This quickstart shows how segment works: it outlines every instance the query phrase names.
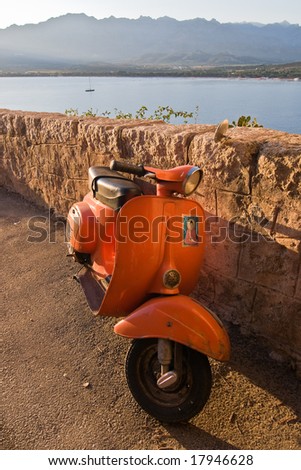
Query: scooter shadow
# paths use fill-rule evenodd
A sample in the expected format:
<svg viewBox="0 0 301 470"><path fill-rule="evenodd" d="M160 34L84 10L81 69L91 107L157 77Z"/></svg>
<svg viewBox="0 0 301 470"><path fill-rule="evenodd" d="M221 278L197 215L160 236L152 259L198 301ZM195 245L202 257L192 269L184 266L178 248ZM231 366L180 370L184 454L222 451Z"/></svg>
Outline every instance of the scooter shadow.
<svg viewBox="0 0 301 470"><path fill-rule="evenodd" d="M255 385L265 390L279 400L286 406L292 409L296 414L299 420L301 420L301 403L300 399L301 387L301 382L288 362L280 362L274 359L270 355L270 349L264 344L264 340L259 337L242 335L239 327L232 324L227 326L231 342L231 358L229 362L224 364L220 364L218 371L219 377L226 377L228 373L233 369L250 380Z"/></svg>
<svg viewBox="0 0 301 470"><path fill-rule="evenodd" d="M191 423L181 423L176 425L168 424L163 424L164 427L171 436L180 444L187 450L239 450L239 448L232 445L227 442L212 435L203 430Z"/></svg>

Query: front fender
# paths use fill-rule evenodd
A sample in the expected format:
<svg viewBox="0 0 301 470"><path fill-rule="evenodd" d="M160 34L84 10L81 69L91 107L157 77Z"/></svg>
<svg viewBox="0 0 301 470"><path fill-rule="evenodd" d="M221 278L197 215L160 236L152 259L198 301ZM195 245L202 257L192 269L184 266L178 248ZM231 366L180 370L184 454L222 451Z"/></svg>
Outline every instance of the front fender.
<svg viewBox="0 0 301 470"><path fill-rule="evenodd" d="M199 303L191 298L183 295L176 295L172 296L158 297L149 300L138 308L131 314L116 324L114 328L115 333L122 336L130 338L147 338L152 337L169 339L185 345L215 359L222 361L228 360L230 356L230 343L228 335L221 322L214 314Z"/></svg>

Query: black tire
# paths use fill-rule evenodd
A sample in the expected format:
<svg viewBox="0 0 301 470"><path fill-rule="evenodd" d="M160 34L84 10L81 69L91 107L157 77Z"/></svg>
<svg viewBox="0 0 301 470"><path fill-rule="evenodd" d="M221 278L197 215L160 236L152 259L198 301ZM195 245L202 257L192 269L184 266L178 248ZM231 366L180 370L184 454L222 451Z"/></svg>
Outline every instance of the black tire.
<svg viewBox="0 0 301 470"><path fill-rule="evenodd" d="M208 399L210 394L212 383L211 368L207 357L195 350L182 345L182 374L174 385L163 390L157 386L157 380L160 374L160 365L157 356L157 345L158 341L155 337L148 339L144 339L134 340L127 354L125 367L127 380L129 388L133 396L138 403L146 412L162 422L174 423L182 421L187 421L196 415L202 410Z"/></svg>

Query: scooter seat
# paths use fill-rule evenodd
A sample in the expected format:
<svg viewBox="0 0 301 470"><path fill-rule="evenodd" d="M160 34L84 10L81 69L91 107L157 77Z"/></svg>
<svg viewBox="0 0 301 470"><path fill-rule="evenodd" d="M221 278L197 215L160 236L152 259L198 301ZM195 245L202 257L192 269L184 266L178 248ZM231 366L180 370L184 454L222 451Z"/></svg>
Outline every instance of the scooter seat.
<svg viewBox="0 0 301 470"><path fill-rule="evenodd" d="M126 202L134 197L140 196L142 192L139 186L116 171L111 170L107 167L102 167L98 166L89 168L89 183L93 193L94 197L104 204L115 210L120 209Z"/></svg>

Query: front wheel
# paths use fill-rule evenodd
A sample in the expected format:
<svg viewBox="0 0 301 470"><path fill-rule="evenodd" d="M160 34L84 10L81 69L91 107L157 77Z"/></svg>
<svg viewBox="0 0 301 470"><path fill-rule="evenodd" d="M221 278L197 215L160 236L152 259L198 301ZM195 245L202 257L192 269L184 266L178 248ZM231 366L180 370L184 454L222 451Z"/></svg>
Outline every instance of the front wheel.
<svg viewBox="0 0 301 470"><path fill-rule="evenodd" d="M157 381L160 376L161 367L158 358L158 340L155 338L134 340L127 354L126 361L126 375L129 388L133 396L142 408L148 413L160 421L172 423L189 420L196 415L202 410L208 399L210 394L212 383L211 371L208 358L199 352L177 343L173 343L174 347L181 348L181 363L177 365L177 381L172 385L164 389L158 387Z"/></svg>

